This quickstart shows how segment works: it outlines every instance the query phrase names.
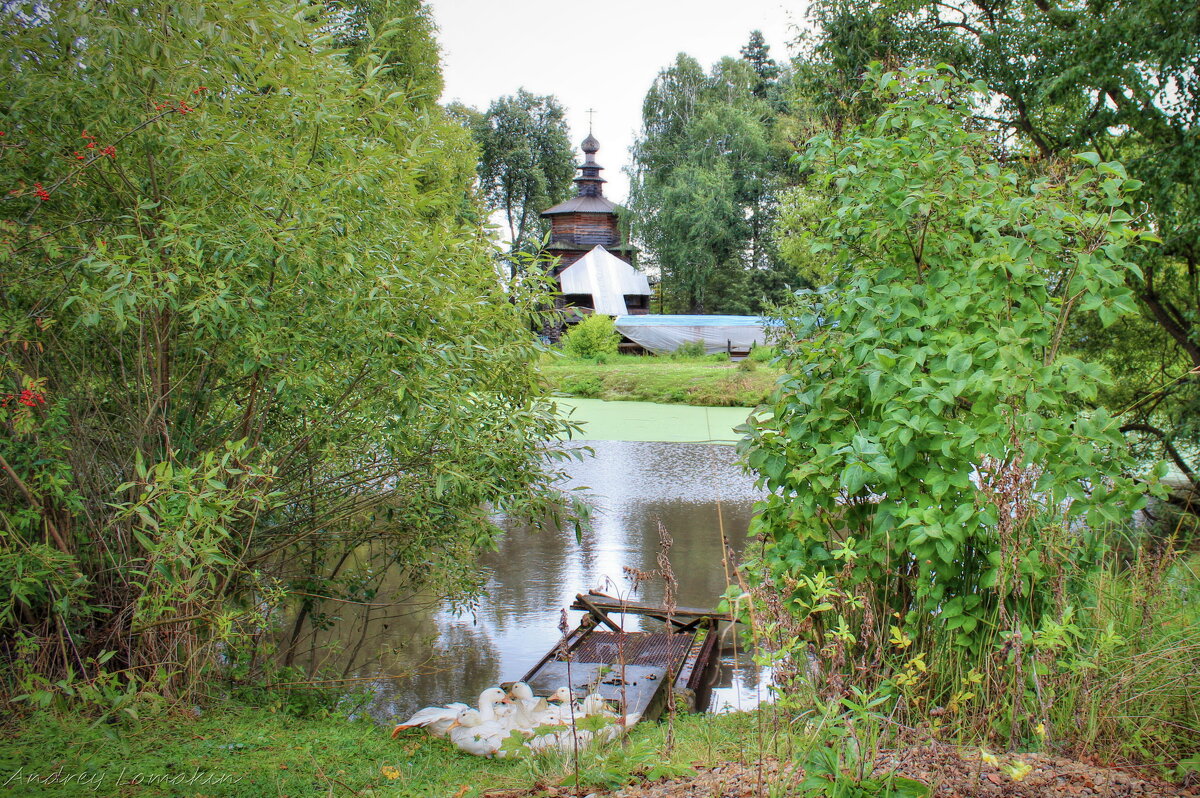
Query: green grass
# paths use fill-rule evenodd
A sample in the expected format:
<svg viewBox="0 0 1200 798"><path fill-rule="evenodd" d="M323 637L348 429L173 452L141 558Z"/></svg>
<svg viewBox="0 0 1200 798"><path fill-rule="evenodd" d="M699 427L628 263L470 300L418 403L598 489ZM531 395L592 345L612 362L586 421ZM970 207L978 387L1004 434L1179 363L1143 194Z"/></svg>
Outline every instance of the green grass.
<svg viewBox="0 0 1200 798"><path fill-rule="evenodd" d="M568 756L544 755L517 760L487 760L463 754L448 743L414 731L390 740L389 730L366 720L353 721L337 716L303 719L253 708L230 706L207 711L200 717L162 716L123 726L96 725L86 717L45 712L10 721L0 737L0 794L31 796L69 796L98 795L254 797L369 794L402 798L472 798L487 790L558 784L575 773ZM688 772L695 762L747 761L758 718L753 712L734 715L680 717L676 724L676 745L671 756L664 755L665 725L648 723L632 729L628 746L615 745L585 755L580 763L584 783L613 785L641 774L673 775ZM26 780L31 775L43 779L57 774L76 777L69 783L47 784ZM142 784L133 783L138 774L145 776Z"/></svg>
<svg viewBox="0 0 1200 798"><path fill-rule="evenodd" d="M706 406L726 406L753 407L765 401L781 371L770 364L754 360L732 363L722 356L682 359L649 355L643 356L623 356L604 357L600 362L563 356L545 358L542 362L542 374L552 389L569 395L613 401L639 401Z"/></svg>

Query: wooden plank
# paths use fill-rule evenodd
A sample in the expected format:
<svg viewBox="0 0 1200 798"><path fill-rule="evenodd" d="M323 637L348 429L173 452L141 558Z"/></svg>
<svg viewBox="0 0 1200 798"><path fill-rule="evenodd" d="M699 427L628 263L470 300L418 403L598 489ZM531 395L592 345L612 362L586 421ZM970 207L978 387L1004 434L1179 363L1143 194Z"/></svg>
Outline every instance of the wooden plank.
<svg viewBox="0 0 1200 798"><path fill-rule="evenodd" d="M663 687L671 682L666 668L629 665L624 668L624 685L620 684L621 667L617 666L601 677L601 663L571 663L569 683L567 663L558 661L548 663L526 681L536 695L549 695L561 686L569 686L573 695L578 699L590 692L598 692L603 698L623 706L623 715L636 712L645 714Z"/></svg>
<svg viewBox="0 0 1200 798"><path fill-rule="evenodd" d="M642 615L667 620L667 613L663 607L633 602L626 602L598 591L593 590L588 593L590 603L595 607L608 613L621 613ZM732 616L727 613L719 613L709 609L686 607L676 607L671 614L672 618L678 620L689 620L699 618L712 618L719 621L732 622ZM580 601L580 606L571 605L573 610L589 610Z"/></svg>
<svg viewBox="0 0 1200 798"><path fill-rule="evenodd" d="M577 628L568 635L565 645L570 660L568 680L568 663L559 659L561 645L553 647L522 679L537 691L550 693L567 683L577 698L589 689L598 691L607 699L627 699L625 713L640 712L646 720L655 717L664 705L668 689L690 705L694 704L696 691L716 649L718 621L729 620L729 615L696 608L679 608L669 620L663 608L626 602L594 590L587 595L577 594L573 608L589 612ZM660 632L626 632L608 616L613 612L639 614L672 621L677 628L671 636ZM617 655L613 653L614 640L628 642L623 650L629 658L626 665L606 661ZM600 623L613 630L601 630Z"/></svg>
<svg viewBox="0 0 1200 798"><path fill-rule="evenodd" d="M704 674L711 665L718 647L718 626L716 621L710 623L707 637L703 640L686 685L690 689L697 691L702 687Z"/></svg>
<svg viewBox="0 0 1200 798"><path fill-rule="evenodd" d="M709 625L696 632L689 650L675 676L675 685L677 689L688 687L693 673L700 664L700 660L707 644L713 635L713 630Z"/></svg>
<svg viewBox="0 0 1200 798"><path fill-rule="evenodd" d="M597 620L606 625L617 633L624 633L624 629L609 618L602 608L599 607L589 599L581 594L576 594L576 603L581 604L583 609L587 611ZM575 603L571 606L575 609Z"/></svg>

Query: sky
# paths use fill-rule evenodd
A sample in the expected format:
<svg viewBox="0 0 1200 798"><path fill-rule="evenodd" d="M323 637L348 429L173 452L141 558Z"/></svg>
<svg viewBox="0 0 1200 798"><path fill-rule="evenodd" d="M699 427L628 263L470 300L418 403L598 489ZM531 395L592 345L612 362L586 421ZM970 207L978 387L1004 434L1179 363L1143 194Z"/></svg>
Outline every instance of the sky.
<svg viewBox="0 0 1200 798"><path fill-rule="evenodd" d="M787 43L795 39L805 20L806 0L505 0L428 0L437 24L445 82L444 103L457 100L484 111L492 100L524 88L536 94L554 94L566 108L571 140L579 159L578 145L589 131L588 109L595 109L592 129L601 146L596 159L605 168L606 196L620 203L627 198L628 180L622 169L629 164L629 151L640 125L642 99L661 69L670 65L679 51L694 56L706 69L723 56L737 56L754 28L762 31L776 61L787 59Z"/></svg>

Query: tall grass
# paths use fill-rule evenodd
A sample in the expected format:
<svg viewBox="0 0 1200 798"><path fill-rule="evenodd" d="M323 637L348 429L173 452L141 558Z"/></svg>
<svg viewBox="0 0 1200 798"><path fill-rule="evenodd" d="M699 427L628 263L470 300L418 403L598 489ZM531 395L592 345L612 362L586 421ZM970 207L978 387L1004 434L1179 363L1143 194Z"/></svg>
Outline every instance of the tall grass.
<svg viewBox="0 0 1200 798"><path fill-rule="evenodd" d="M983 645L974 649L956 644L952 634L920 633L872 609L872 597L865 591L847 598L831 587L822 600L833 610L859 605L857 624L839 631L831 622L797 613L786 597L795 591L789 577L766 577L762 562L749 562L736 610L749 623L761 663L774 670L778 702L773 711L776 726L795 725L796 719L826 714L829 706L842 707L851 695L885 697L885 725L895 734L914 733L957 744L1014 750L1053 750L1172 769L1200 749L1200 557L1148 539L1131 553L1102 547L1095 558L1081 556L1050 585L1055 600L1035 626L1007 633L994 612Z"/></svg>

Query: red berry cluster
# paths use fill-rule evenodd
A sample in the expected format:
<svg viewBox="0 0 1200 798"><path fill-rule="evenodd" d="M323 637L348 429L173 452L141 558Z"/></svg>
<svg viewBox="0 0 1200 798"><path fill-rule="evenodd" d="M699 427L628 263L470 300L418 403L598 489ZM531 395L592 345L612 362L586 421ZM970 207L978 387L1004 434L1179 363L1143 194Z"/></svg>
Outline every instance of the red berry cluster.
<svg viewBox="0 0 1200 798"><path fill-rule="evenodd" d="M84 129L80 137L87 140L86 149L94 149L96 145L95 142L95 137L90 134L87 129ZM73 154L77 160L86 160L87 156L77 151Z"/></svg>
<svg viewBox="0 0 1200 798"><path fill-rule="evenodd" d="M176 105L169 102L162 102L158 103L154 106L156 111L170 110L174 110L181 114L185 115L196 109L181 99Z"/></svg>
<svg viewBox="0 0 1200 798"><path fill-rule="evenodd" d="M20 404L30 408L45 404L45 398L43 393L38 392L28 389L24 389L19 395L7 394L0 398L0 407L8 407L11 401L15 400Z"/></svg>
<svg viewBox="0 0 1200 798"><path fill-rule="evenodd" d="M40 201L48 201L51 197L48 191L43 186L41 183L34 183L35 190L35 194Z"/></svg>
<svg viewBox="0 0 1200 798"><path fill-rule="evenodd" d="M87 141L84 149L97 149L96 137L90 134L85 128L80 136ZM107 156L115 161L116 153L115 146L109 145L99 151L100 155ZM88 156L77 151L73 153L76 160L86 160Z"/></svg>
<svg viewBox="0 0 1200 798"><path fill-rule="evenodd" d="M33 407L45 404L45 398L43 393L33 391L29 389L24 389L18 397L18 402L28 407Z"/></svg>
<svg viewBox="0 0 1200 798"><path fill-rule="evenodd" d="M182 115L185 115L195 110L195 107L180 99L176 104L169 101L160 102L155 104L154 109L157 111L174 110ZM207 86L200 86L192 91L192 95L198 95L207 90Z"/></svg>

